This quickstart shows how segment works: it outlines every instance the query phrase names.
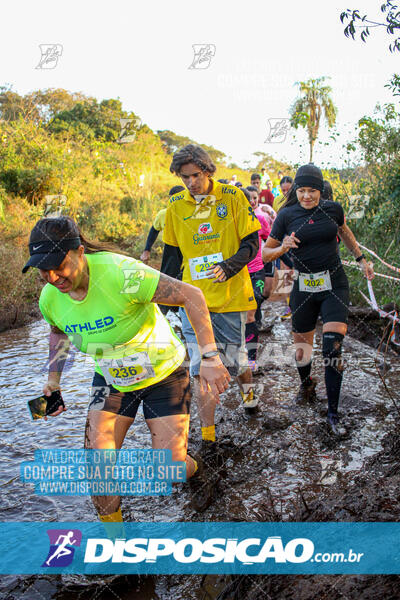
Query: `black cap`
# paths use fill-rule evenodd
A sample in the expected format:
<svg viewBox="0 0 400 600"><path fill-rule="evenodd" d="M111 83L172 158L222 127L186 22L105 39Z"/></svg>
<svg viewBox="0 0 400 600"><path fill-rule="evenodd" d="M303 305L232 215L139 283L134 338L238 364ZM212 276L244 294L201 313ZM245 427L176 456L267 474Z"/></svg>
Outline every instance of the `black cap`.
<svg viewBox="0 0 400 600"><path fill-rule="evenodd" d="M322 192L324 188L324 182L322 172L319 168L312 163L310 163L300 167L297 171L295 176L294 183L297 188L302 187L311 187Z"/></svg>
<svg viewBox="0 0 400 600"><path fill-rule="evenodd" d="M34 267L45 270L56 268L62 263L66 255L70 249L77 249L81 243L78 227L71 218L63 216L56 218L44 218L37 222L30 234L29 246L30 258L22 270L24 274L30 267Z"/></svg>

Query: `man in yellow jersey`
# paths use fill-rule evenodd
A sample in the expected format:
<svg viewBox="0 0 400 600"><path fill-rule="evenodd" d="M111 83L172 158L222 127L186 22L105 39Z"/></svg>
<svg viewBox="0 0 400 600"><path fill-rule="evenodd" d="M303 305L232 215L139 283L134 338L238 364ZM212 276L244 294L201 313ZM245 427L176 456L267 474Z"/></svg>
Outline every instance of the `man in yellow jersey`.
<svg viewBox="0 0 400 600"><path fill-rule="evenodd" d="M145 248L140 257L140 261L146 262L149 260L152 247L156 240L158 236L159 232L163 230L165 225L165 217L167 209L163 208L157 213L155 217L147 238ZM184 186L173 186L168 193L169 197L179 192L184 190Z"/></svg>
<svg viewBox="0 0 400 600"><path fill-rule="evenodd" d="M165 244L162 271L174 277L183 263L183 282L189 282L202 290L208 307L218 348L223 355L223 360L231 375L237 375L244 406L247 412L254 411L257 405L245 344L245 332L246 314L248 310L257 309L247 265L257 254L259 222L242 191L234 186L221 184L212 178L216 168L209 156L201 147L190 144L174 154L170 170L180 176L187 190L171 197L167 212L163 238ZM200 388L198 375L201 357L191 325L184 310L180 314L183 332L188 346L190 361L190 373L194 378L194 387L202 427L203 455L216 455L214 420L216 397ZM218 353L206 353L207 357Z"/></svg>

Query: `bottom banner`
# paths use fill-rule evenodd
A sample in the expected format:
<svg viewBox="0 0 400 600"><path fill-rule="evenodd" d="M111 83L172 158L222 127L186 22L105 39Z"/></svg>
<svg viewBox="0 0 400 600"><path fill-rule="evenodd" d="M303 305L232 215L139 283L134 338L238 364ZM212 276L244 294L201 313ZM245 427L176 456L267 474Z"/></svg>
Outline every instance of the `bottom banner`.
<svg viewBox="0 0 400 600"><path fill-rule="evenodd" d="M293 523L229 522L119 523L111 524L75 522L2 522L0 526L0 574L74 573L79 574L352 574L400 574L400 523Z"/></svg>

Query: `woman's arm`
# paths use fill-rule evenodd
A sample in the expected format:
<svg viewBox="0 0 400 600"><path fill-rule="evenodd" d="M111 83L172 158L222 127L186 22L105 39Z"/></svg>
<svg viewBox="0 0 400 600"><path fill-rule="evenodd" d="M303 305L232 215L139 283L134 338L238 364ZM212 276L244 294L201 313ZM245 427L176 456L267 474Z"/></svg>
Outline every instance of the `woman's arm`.
<svg viewBox="0 0 400 600"><path fill-rule="evenodd" d="M50 326L49 347L49 365L48 380L43 389L44 396L50 396L53 391L60 389L60 378L69 352L70 342L68 336L62 331L55 326ZM60 406L58 410L50 415L52 416L56 416L65 410L65 407Z"/></svg>
<svg viewBox="0 0 400 600"><path fill-rule="evenodd" d="M217 348L207 305L203 293L199 288L172 278L166 275L161 273L158 285L151 302L172 306L180 306L184 307L188 317L196 336L201 354L218 349ZM217 356L210 359L205 359L201 361L200 375L200 379L203 380L203 385L208 383L213 394L221 393L226 389L230 377L220 358Z"/></svg>
<svg viewBox="0 0 400 600"><path fill-rule="evenodd" d="M271 262L279 258L284 254L291 248L298 248L298 244L301 243L299 239L295 237L295 233L294 232L289 236L285 236L281 244L278 240L273 238L269 237L264 245L262 253L262 257L264 262Z"/></svg>
<svg viewBox="0 0 400 600"><path fill-rule="evenodd" d="M356 259L362 255L360 248L353 233L345 223L338 228L339 235L347 249L349 250ZM364 257L359 262L364 274L367 279L371 280L375 277L372 263L368 263Z"/></svg>

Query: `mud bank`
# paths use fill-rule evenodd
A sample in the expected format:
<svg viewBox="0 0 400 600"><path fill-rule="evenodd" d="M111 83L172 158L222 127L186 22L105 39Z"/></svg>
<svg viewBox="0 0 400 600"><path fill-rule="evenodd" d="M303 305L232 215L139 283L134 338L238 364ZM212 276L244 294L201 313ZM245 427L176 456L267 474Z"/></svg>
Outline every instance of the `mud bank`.
<svg viewBox="0 0 400 600"><path fill-rule="evenodd" d="M0 310L0 333L13 329L19 328L31 323L41 318L41 314L38 305L37 301L34 303L21 303L17 305L12 305L3 310Z"/></svg>

